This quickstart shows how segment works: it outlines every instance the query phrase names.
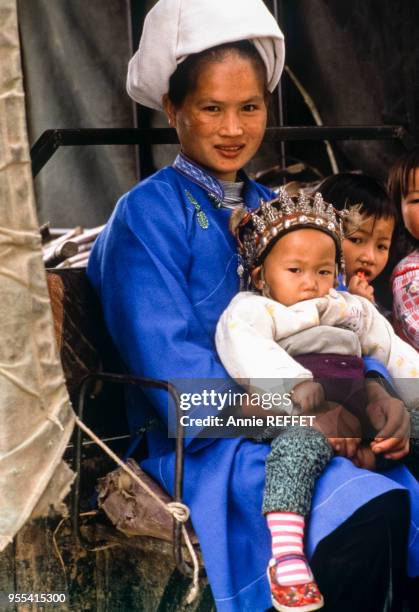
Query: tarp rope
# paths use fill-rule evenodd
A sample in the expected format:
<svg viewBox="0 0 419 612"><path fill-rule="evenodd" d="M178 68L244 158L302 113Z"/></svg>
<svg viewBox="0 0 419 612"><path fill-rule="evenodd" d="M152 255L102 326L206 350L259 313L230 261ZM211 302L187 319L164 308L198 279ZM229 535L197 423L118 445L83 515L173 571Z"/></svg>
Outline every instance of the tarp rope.
<svg viewBox="0 0 419 612"><path fill-rule="evenodd" d="M186 603L189 604L195 600L199 591L199 562L188 533L185 526L190 516L190 510L184 503L176 502L164 503L134 471L127 465L91 430L77 417L75 417L75 422L80 429L89 437L118 465L162 507L167 512L176 520L182 524L182 533L184 540L192 561L193 571L192 585L186 598Z"/></svg>

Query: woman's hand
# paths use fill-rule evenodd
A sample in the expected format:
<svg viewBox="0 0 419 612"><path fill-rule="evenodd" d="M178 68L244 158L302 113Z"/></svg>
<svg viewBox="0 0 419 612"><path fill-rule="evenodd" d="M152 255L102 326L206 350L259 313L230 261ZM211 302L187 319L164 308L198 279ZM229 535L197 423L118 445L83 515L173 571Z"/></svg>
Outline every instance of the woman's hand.
<svg viewBox="0 0 419 612"><path fill-rule="evenodd" d="M353 458L353 462L357 467L367 469L373 471L376 469L376 455L374 454L369 446L360 445L357 450L355 455Z"/></svg>
<svg viewBox="0 0 419 612"><path fill-rule="evenodd" d="M371 450L376 454L384 453L385 458L396 460L400 459L408 454L410 445L410 416L402 401L389 395L378 383L368 383L370 401L367 407L367 413L371 423L376 430L378 430L374 440L371 444ZM381 388L379 390L373 386L374 384Z"/></svg>
<svg viewBox="0 0 419 612"><path fill-rule="evenodd" d="M355 457L358 448L361 442L361 427L358 419L345 408L341 405L333 402L325 402L325 410L315 415L316 418L313 427L322 433L328 440L337 455L351 459Z"/></svg>
<svg viewBox="0 0 419 612"><path fill-rule="evenodd" d="M348 289L350 293L363 297L374 303L374 290L372 286L368 282L364 276L353 275L348 284Z"/></svg>
<svg viewBox="0 0 419 612"><path fill-rule="evenodd" d="M350 459L355 459L361 442L361 438L328 438L328 440L334 450L336 455Z"/></svg>
<svg viewBox="0 0 419 612"><path fill-rule="evenodd" d="M320 407L325 402L325 395L324 390L321 384L313 381L305 381L296 385L291 392L291 398L294 405L298 405L304 413L311 412Z"/></svg>

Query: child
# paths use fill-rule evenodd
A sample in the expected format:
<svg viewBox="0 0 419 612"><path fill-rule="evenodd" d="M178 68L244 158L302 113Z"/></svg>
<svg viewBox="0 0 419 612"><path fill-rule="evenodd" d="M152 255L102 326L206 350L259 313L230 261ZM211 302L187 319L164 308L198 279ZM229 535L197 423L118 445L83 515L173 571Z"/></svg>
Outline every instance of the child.
<svg viewBox="0 0 419 612"><path fill-rule="evenodd" d="M373 283L384 271L388 262L393 232L397 216L397 212L382 184L372 177L362 174L340 173L329 177L320 184L318 190L326 201L333 202L334 207L341 211L358 204L364 217L361 224L343 240L343 251L345 260L346 280L350 292L375 302ZM381 278L385 281L380 283L382 292L380 299L389 310L391 306L389 298L385 296L388 279Z"/></svg>
<svg viewBox="0 0 419 612"><path fill-rule="evenodd" d="M407 256L402 259L394 270L391 278L393 295L393 320L397 333L419 351L419 146L404 155L394 166L389 173L388 186L389 193L402 218L404 226L400 238Z"/></svg>
<svg viewBox="0 0 419 612"><path fill-rule="evenodd" d="M240 211L234 216L232 227L254 285L260 293L242 292L234 298L220 319L216 335L217 350L229 374L239 380L245 379L266 391L292 392L293 402L304 412L316 412L324 403L324 399L339 401L338 387L347 376L359 381L363 376L361 351L381 358L394 376L404 377L416 366L419 375L419 356L396 336L391 327L367 299L333 290L338 274L343 269L342 248L343 231L340 214L323 201L321 196L292 198L282 189L279 198L270 203L264 203L254 212ZM354 456L360 440L328 438L314 429L283 429L273 441L266 465L266 481L263 505L272 537L272 557L268 570L274 608L278 610L316 610L323 606L323 600L303 552L304 521L309 512L315 481L333 455L333 448L348 456ZM405 411L400 401L388 396L378 383L371 381L366 385L368 414L373 424L381 430L377 437L385 437L385 424L380 421L380 403L391 402L394 410ZM408 444L405 433L390 443L386 439L386 457L399 458L407 454ZM419 403L414 389L404 389L406 403L411 407ZM375 440L371 445L373 453L381 453L383 442ZM329 378L337 378L337 386L320 377L325 369Z"/></svg>

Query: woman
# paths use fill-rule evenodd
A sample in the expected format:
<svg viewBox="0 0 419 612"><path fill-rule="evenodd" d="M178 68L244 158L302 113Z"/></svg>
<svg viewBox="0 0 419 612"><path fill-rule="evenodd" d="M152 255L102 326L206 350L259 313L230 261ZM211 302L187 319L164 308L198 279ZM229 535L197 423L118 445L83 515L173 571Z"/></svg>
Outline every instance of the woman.
<svg viewBox="0 0 419 612"><path fill-rule="evenodd" d="M232 207L243 202L251 209L270 192L247 178L240 168L254 155L263 137L267 115L266 96L277 84L283 65L283 39L276 23L261 0L160 0L147 17L139 50L129 64L128 92L139 102L166 112L170 123L177 129L182 151L171 167L164 168L122 197L91 255L88 272L102 303L109 330L129 370L135 374L166 379L207 379L207 385L229 385L228 377L214 350L214 331L219 316L239 288L242 268L228 225ZM393 602L399 602L406 548L408 503L406 492L388 480L354 468L347 460L335 458L317 486L307 540L312 567L330 610L382 610L391 576ZM186 441L184 500L189 505L218 611L264 610L272 604L265 569L270 555L269 535L261 513L264 465L269 446L241 438L217 440L190 436ZM149 436L149 456L141 465L170 492L174 491L174 446L165 428ZM166 396L161 391L148 394L163 423L170 421ZM133 431L145 419L145 409L136 405L130 412ZM194 415L220 414L216 406L196 406ZM389 417L392 432L399 428L405 415L400 414ZM352 593L362 588L362 601ZM369 487L360 485L367 478Z"/></svg>

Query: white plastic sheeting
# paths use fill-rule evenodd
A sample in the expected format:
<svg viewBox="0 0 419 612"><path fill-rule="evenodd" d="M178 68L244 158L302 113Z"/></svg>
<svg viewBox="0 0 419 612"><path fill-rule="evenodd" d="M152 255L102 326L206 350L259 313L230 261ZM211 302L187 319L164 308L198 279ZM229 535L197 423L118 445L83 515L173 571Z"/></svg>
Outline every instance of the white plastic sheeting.
<svg viewBox="0 0 419 612"><path fill-rule="evenodd" d="M59 482L59 490L53 493L55 503L68 490L72 473L60 462L73 428L73 413L67 393L54 335L53 322L41 251L41 245L35 208L28 144L17 21L16 0L1 0L0 7L0 551L5 547L28 518L52 480Z"/></svg>

